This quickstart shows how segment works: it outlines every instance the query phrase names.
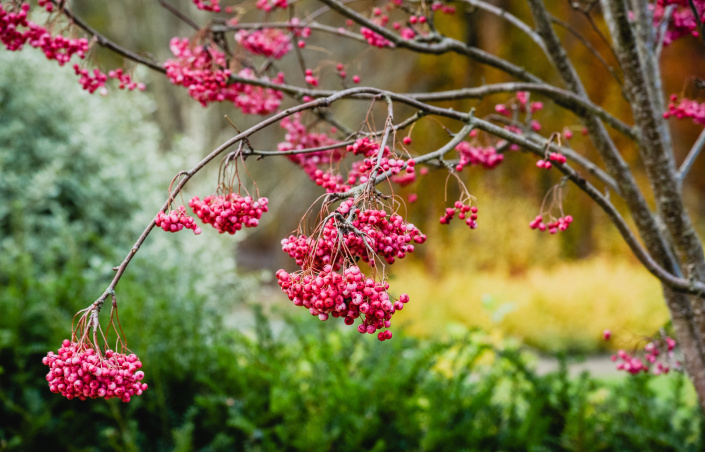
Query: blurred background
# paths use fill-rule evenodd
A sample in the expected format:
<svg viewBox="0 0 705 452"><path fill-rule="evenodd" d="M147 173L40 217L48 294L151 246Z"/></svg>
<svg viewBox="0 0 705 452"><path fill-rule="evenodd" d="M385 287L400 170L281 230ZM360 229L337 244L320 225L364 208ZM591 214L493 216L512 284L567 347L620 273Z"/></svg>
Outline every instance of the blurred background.
<svg viewBox="0 0 705 452"><path fill-rule="evenodd" d="M113 276L113 270L163 203L173 174L191 166L234 133L225 115L241 130L259 121L225 105L203 108L167 80L96 49L90 59L105 71L126 65L148 87L145 93L111 90L107 97L83 93L70 67L59 69L33 49L14 53L0 52L0 431L0 450L38 450L49 441L60 450L561 450L700 450L702 418L687 379L677 374L659 378L626 378L605 365L611 351L640 348L669 321L658 282L637 262L606 219L588 198L569 186L562 206L575 220L568 230L553 237L528 228L547 190L559 181L554 173L534 169L534 158L519 152L509 154L497 169L468 168L460 175L480 207L479 227L472 231L460 222L440 226L438 219L460 194L452 183L444 194L446 173L435 170L396 194L418 193L418 201L408 205L408 218L430 238L412 254L389 269L392 294L408 293L412 301L395 317L393 341L384 343L295 309L277 287L274 271L295 268L279 241L297 228L303 214L320 194L319 188L286 159L248 160L247 168L271 207L258 227L224 238L207 227L201 235L152 233L117 288L121 320L131 349L141 357L150 389L127 405L117 401L68 401L48 391L40 358L69 336L72 316L100 295ZM365 51L367 45L347 43L331 53L313 35L305 52L320 73L323 88L338 88L334 65L341 60L368 85L404 92L452 89L507 80L501 74L452 55L419 57L403 50L394 54L394 77L387 68L391 50ZM116 42L162 61L170 57L168 39L195 34L154 2L128 0L118 3L75 2L75 11ZM437 18L440 30L521 64L548 81L556 77L538 49L502 21L476 10L459 8L456 15ZM611 76L570 33L559 31L595 102L629 121L628 108ZM666 93L692 92L692 78L705 75L702 44L683 38L664 49L664 85ZM547 134L567 127L576 132L570 146L589 157L595 157L577 119L547 104L537 116ZM614 64L605 45L567 2L548 2L555 15L580 32ZM703 231L705 168L700 160L686 181L686 200ZM442 126L429 119L414 127L412 150L420 153L443 145ZM216 163L187 184L183 201L215 191ZM702 129L686 122L672 122L678 162ZM370 106L363 102L335 110L343 122L356 130ZM488 115L507 95L457 103L458 110L475 107L477 116ZM252 140L257 149L274 150L284 133L276 127ZM619 141L639 180L644 181L634 149ZM182 0L171 3L205 23L208 16ZM584 359L597 363L581 375L568 370ZM516 14L531 21L527 11L507 0L493 3L518 9ZM301 83L302 73L285 71L288 82ZM605 328L613 330L612 342L601 339ZM292 67L294 56L287 56L280 69ZM246 13L240 21L257 20L256 14ZM378 107L377 120L384 120L384 106Z"/></svg>

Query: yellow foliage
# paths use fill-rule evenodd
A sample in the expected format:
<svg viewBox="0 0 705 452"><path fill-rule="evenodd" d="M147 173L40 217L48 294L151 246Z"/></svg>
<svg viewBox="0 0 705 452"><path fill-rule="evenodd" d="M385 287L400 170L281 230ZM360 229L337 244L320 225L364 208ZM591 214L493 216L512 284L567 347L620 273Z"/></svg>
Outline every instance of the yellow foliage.
<svg viewBox="0 0 705 452"><path fill-rule="evenodd" d="M560 264L548 269L536 266L524 273L513 276L500 269L474 271L461 268L447 270L432 278L420 267L413 267L404 272L396 272L392 287L403 287L412 299L399 317L411 334L419 336L444 336L448 322L459 323L467 327L480 327L544 350L568 350L593 351L613 344L603 342L601 333L606 328L611 329L616 337L638 338L652 334L669 319L658 281L641 267L624 259L614 260L601 257L576 262Z"/></svg>

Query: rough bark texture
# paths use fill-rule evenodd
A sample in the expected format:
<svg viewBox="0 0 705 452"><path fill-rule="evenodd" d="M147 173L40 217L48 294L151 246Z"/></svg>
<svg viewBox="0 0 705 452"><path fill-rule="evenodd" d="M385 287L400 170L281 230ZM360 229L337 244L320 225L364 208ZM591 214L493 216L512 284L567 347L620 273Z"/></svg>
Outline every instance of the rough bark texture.
<svg viewBox="0 0 705 452"><path fill-rule="evenodd" d="M695 297L675 292L664 285L664 297L668 306L676 336L684 356L684 367L696 391L701 409L705 412L705 369L705 345L702 339L702 332L698 330L691 307L692 301L701 301L700 299L693 300Z"/></svg>
<svg viewBox="0 0 705 452"><path fill-rule="evenodd" d="M626 5L622 0L612 1L602 0L602 5L610 32L624 75L626 90L633 109L635 124L639 130L638 147L654 196L660 221L664 223L668 236L675 249L679 265L686 277L702 281L705 277L705 260L702 245L684 205L669 133L659 110L662 103L651 79L660 77L651 61L649 43L643 40L648 37L645 33L636 34L632 28ZM702 296L689 296L675 293L666 287L664 293L676 330L677 336L685 355L685 366L698 394L701 407L705 411L705 353L703 343L705 336L705 301ZM648 16L640 9L636 17L647 20Z"/></svg>

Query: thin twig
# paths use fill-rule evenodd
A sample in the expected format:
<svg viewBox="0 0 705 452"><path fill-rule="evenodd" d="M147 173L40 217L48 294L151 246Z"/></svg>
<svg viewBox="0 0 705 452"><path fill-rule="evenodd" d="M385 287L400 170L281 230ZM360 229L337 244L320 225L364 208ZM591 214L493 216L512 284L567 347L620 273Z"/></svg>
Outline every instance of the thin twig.
<svg viewBox="0 0 705 452"><path fill-rule="evenodd" d="M626 100L626 96L624 89L623 82L613 67L609 64L595 47L580 33L570 24L557 18L552 16L550 21L562 27L582 43L584 47L588 49L589 52L598 59L598 60L612 76L619 86L623 96Z"/></svg>
<svg viewBox="0 0 705 452"><path fill-rule="evenodd" d="M607 196L603 194L568 165L555 163L554 167L564 174L578 187L594 200L609 217L618 230L620 234L637 258L645 267L645 268L662 282L676 290L693 294L705 293L705 283L695 280L690 280L677 277L659 265L640 243L629 227L625 220ZM515 134L489 122L474 117L472 122L474 126L491 134L524 147L539 156L543 156L547 145L553 150L553 145L549 145L547 141L543 143L537 143L522 135Z"/></svg>
<svg viewBox="0 0 705 452"><path fill-rule="evenodd" d="M65 16L72 22L91 35L99 45L108 49L126 58L146 66L154 70L162 73L166 73L165 69L152 60L149 60L125 48L120 46L107 38L89 25L81 18L73 14L66 3L59 0L52 0L53 3L61 7L60 9Z"/></svg>
<svg viewBox="0 0 705 452"><path fill-rule="evenodd" d="M175 7L169 3L165 0L157 0L161 5L164 8L196 31L200 30L199 24L197 24L187 16L182 13Z"/></svg>
<svg viewBox="0 0 705 452"><path fill-rule="evenodd" d="M688 0L689 5L697 23L700 34L701 39L705 42L705 25L702 20L702 18L696 7L694 0Z"/></svg>
<svg viewBox="0 0 705 452"><path fill-rule="evenodd" d="M610 50L615 59L621 68L621 63L617 55L617 53L614 47L607 38L597 25L591 15L591 11L596 2L592 2L589 7L584 10L573 6L574 9L582 13L583 15L588 21L590 25L593 30L600 38ZM571 5L573 5L572 0L568 0Z"/></svg>
<svg viewBox="0 0 705 452"><path fill-rule="evenodd" d="M700 134L690 150L686 158L680 167L678 174L678 180L681 184L691 169L694 162L702 150L705 145L705 129L700 133Z"/></svg>
<svg viewBox="0 0 705 452"><path fill-rule="evenodd" d="M485 1L479 0L463 0L463 2L480 9L495 15L505 20L523 32L535 43L539 46L545 55L549 56L549 53L541 37L527 24L517 17L508 12L506 9L502 8Z"/></svg>

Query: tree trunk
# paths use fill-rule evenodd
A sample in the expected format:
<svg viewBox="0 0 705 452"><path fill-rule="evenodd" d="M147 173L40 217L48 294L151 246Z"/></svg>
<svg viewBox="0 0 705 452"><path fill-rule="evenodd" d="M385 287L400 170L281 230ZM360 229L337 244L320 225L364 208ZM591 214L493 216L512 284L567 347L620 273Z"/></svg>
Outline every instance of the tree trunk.
<svg viewBox="0 0 705 452"><path fill-rule="evenodd" d="M664 296L670 312L677 340L683 353L683 366L696 391L701 409L705 412L705 345L701 334L696 325L691 307L691 303L697 300L688 300L695 297L676 292L664 285L663 290Z"/></svg>

